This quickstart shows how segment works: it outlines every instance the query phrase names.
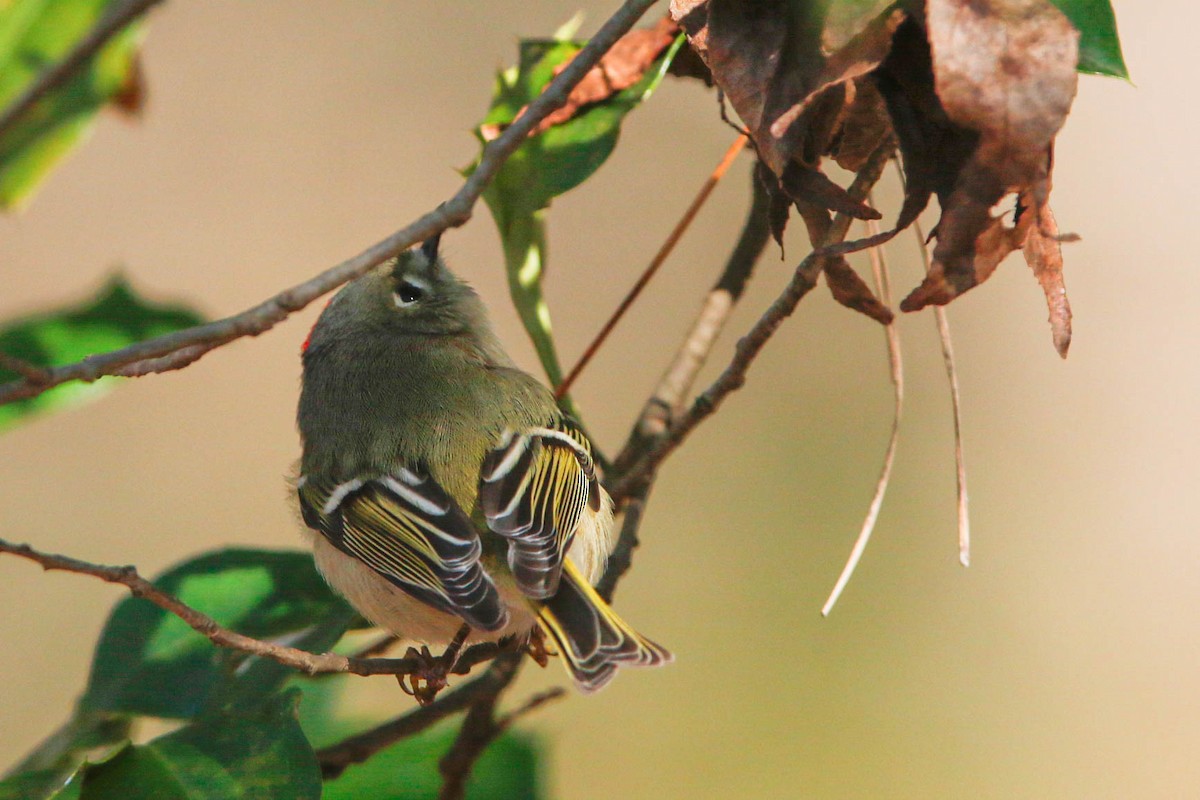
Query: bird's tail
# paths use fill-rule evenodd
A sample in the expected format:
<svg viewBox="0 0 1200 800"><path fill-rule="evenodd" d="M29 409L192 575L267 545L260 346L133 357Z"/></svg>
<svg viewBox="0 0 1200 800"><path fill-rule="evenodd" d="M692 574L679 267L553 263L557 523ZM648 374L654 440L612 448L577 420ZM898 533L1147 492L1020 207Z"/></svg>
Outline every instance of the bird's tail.
<svg viewBox="0 0 1200 800"><path fill-rule="evenodd" d="M618 666L655 666L673 662L672 653L637 633L603 600L568 558L564 560L562 577L557 594L543 601L538 611L539 622L542 628L556 643L569 673L580 690L588 694L599 689L612 679Z"/></svg>

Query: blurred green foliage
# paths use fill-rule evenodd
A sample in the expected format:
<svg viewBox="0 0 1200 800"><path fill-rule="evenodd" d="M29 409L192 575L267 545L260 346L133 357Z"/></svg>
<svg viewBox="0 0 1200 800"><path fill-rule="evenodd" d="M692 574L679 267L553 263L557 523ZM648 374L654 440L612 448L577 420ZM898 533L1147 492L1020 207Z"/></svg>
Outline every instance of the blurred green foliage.
<svg viewBox="0 0 1200 800"><path fill-rule="evenodd" d="M88 132L99 109L130 86L135 77L135 58L141 31L135 23L117 34L91 59L90 64L57 89L42 97L0 140L0 207L9 208L26 202L43 178ZM62 60L107 12L120 4L118 0L11 0L0 4L0 108L8 105L23 93L44 69Z"/></svg>
<svg viewBox="0 0 1200 800"><path fill-rule="evenodd" d="M95 297L79 305L36 314L0 325L0 352L23 360L37 367L48 367L69 362L203 322L198 314L182 305L153 303L139 297L123 277L117 275L103 287ZM103 378L93 383L75 381L55 387L37 396L0 405L0 431L31 414L94 398L108 390L119 378ZM21 376L0 366L0 383L16 380Z"/></svg>

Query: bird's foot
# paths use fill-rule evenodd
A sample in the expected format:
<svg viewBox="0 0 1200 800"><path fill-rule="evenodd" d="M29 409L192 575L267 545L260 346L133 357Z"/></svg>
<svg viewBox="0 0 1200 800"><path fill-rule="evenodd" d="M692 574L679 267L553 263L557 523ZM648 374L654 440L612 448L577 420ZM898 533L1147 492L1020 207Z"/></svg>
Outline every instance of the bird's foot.
<svg viewBox="0 0 1200 800"><path fill-rule="evenodd" d="M548 665L550 656L558 654L549 649L544 632L540 626L536 626L531 630L529 638L525 645L525 649L527 653L540 667L544 668Z"/></svg>
<svg viewBox="0 0 1200 800"><path fill-rule="evenodd" d="M463 645L470 632L470 627L464 624L441 656L434 656L427 645L422 645L419 650L413 647L408 648L404 657L413 660L416 665L410 674L397 675L397 680L403 692L415 698L422 707L431 704L435 699L438 693L448 685L447 678L452 672Z"/></svg>

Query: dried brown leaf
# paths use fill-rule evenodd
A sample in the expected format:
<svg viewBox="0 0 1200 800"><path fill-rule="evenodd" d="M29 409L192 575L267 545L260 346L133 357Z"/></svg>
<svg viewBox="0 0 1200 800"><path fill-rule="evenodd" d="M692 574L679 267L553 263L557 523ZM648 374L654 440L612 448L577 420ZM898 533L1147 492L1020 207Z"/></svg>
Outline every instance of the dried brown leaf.
<svg viewBox="0 0 1200 800"><path fill-rule="evenodd" d="M990 210L1007 192L1022 194L1022 203L1038 217L1050 194L1051 146L1066 117L1075 93L1078 33L1063 14L1047 0L928 0L926 18L936 93L949 122L978 134L978 144L959 171L948 198L941 193L943 213L936 230L937 239L931 276L900 305L903 310L916 310L930 303L944 303L985 280L1006 253L1024 244L1024 230L1018 239L998 229ZM1018 219L1017 229L1027 226L1029 221Z"/></svg>
<svg viewBox="0 0 1200 800"><path fill-rule="evenodd" d="M805 109L825 90L863 76L877 68L890 51L893 35L906 16L904 11L898 8L892 8L868 22L866 26L844 45L829 56L813 81L813 85L808 94L783 112L771 123L770 130L771 135L778 138L785 135L789 127L797 121Z"/></svg>
<svg viewBox="0 0 1200 800"><path fill-rule="evenodd" d="M849 265L843 258L830 258L827 263L824 270L826 281L832 295L837 302L846 307L864 314L886 326L894 320L894 314L875 295L867 284Z"/></svg>
<svg viewBox="0 0 1200 800"><path fill-rule="evenodd" d="M542 120L536 131L541 132L572 119L581 108L603 101L638 82L679 33L679 26L669 17L663 17L651 28L633 30L621 37L605 55L572 90L565 105ZM557 76L573 59L568 59L554 69Z"/></svg>
<svg viewBox="0 0 1200 800"><path fill-rule="evenodd" d="M947 269L945 263L936 259L936 247L934 260L926 278L901 304L901 311L915 311L929 304L942 305L990 277L1005 257L1023 246L1035 216L1018 206L1015 225L1010 226L1005 216L995 217L985 210L986 219L981 230L967 247L971 260L965 264L960 260L956 261L954 270ZM939 234L935 234L941 247L943 240ZM942 216L944 222L947 218L948 212Z"/></svg>
<svg viewBox="0 0 1200 800"><path fill-rule="evenodd" d="M1063 259L1061 249L1061 240L1056 221L1048 204L1039 211L1039 224L1032 226L1024 245L1024 256L1044 291L1047 302L1054 346L1061 357L1067 357L1072 335L1071 324L1072 314L1063 279Z"/></svg>
<svg viewBox="0 0 1200 800"><path fill-rule="evenodd" d="M755 171L756 180L761 184L769 200L768 205L768 220L772 236L779 247L782 257L784 248L783 238L789 218L792 201L782 189L779 179L760 159L756 164Z"/></svg>
<svg viewBox="0 0 1200 800"><path fill-rule="evenodd" d="M885 103L873 81L863 78L847 84L848 98L829 152L841 168L857 173L865 164L870 155L877 150L882 139L893 132Z"/></svg>
<svg viewBox="0 0 1200 800"><path fill-rule="evenodd" d="M835 300L846 307L864 314L885 325L893 321L893 312L879 300L865 283L841 256L832 256L823 259L823 269L828 287ZM796 207L806 226L810 240L815 245L826 240L832 221L828 210L816 203L799 201Z"/></svg>

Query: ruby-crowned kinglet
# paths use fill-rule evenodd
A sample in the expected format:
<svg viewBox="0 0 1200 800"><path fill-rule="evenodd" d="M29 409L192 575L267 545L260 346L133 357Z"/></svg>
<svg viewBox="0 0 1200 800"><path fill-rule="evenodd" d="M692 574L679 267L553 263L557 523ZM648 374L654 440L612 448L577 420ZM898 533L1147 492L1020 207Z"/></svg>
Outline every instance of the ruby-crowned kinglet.
<svg viewBox="0 0 1200 800"><path fill-rule="evenodd" d="M597 481L589 440L558 408L549 389L513 365L493 332L477 294L445 268L433 239L346 285L328 304L305 343L298 423L303 443L298 492L303 519L312 530L316 563L326 580L370 621L404 638L432 644L449 642L466 621L473 641L530 635L536 625L554 640L575 683L586 692L607 684L619 665L658 665L672 660L667 651L636 633L593 591L615 542L611 499Z"/></svg>

